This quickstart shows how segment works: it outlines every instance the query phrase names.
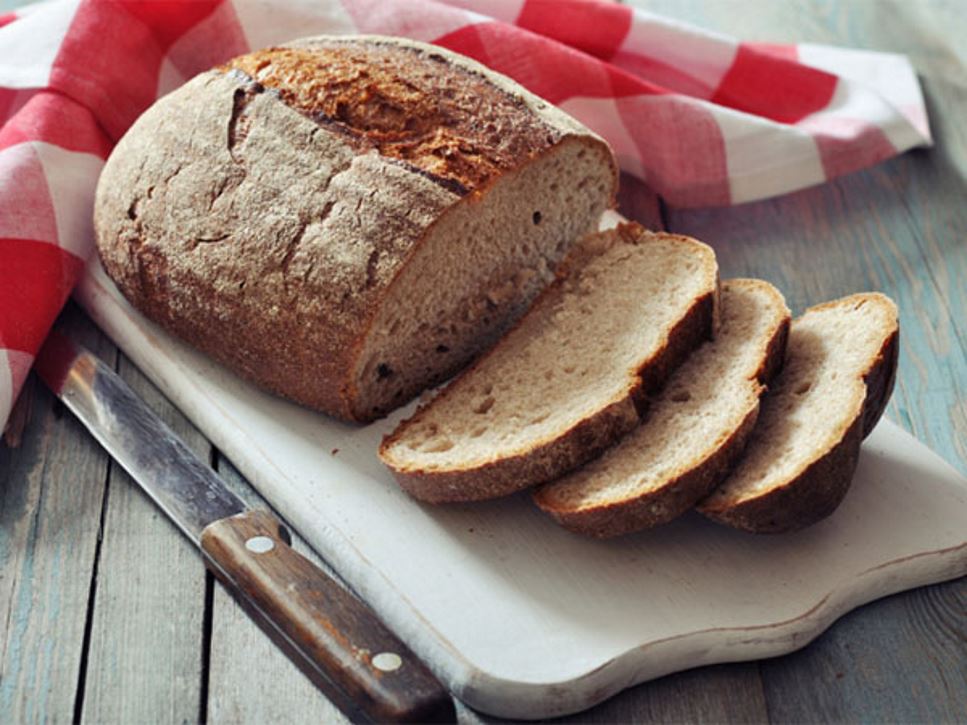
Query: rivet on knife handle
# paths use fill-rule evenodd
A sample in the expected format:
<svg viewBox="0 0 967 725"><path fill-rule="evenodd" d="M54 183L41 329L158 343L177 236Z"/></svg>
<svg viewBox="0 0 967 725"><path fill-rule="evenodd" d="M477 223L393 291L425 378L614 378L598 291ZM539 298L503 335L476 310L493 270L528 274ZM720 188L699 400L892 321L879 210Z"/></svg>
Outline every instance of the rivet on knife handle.
<svg viewBox="0 0 967 725"><path fill-rule="evenodd" d="M344 590L338 583L283 541L278 521L265 511L250 511L211 523L201 533L201 544L209 569L243 601L262 615L262 624L271 624L285 641L308 661L299 663L307 674L325 677L344 691L367 716L379 721L426 722L451 722L456 719L452 699L426 667L378 619L366 605Z"/></svg>

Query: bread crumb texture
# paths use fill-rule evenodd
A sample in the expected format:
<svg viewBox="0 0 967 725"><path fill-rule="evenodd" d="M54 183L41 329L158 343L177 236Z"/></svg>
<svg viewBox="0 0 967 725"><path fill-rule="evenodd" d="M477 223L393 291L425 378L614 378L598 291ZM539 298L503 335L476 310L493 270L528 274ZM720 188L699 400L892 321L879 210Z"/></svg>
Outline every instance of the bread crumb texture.
<svg viewBox="0 0 967 725"><path fill-rule="evenodd" d="M515 456L528 456L549 442L563 439L614 406L628 406L629 414L621 432L634 425L636 419L632 400L652 375L661 375L659 358L686 337L689 350L710 333L712 300L717 287L717 269L711 248L688 238L646 232L634 224L595 236L595 254L586 259L587 244L562 266L568 272L540 297L519 325L471 369L388 438L380 451L384 461L395 470L435 472L493 469ZM691 321L690 314L707 302L707 314ZM513 481L517 489L540 481ZM676 329L686 319L694 329ZM589 449L600 442L588 440Z"/></svg>
<svg viewBox="0 0 967 725"><path fill-rule="evenodd" d="M790 313L780 292L762 280L730 280L723 283L721 297L721 323L714 340L706 343L688 358L649 405L643 423L601 457L572 473L535 491L535 502L567 527L598 536L610 536L665 522L682 513L710 491L724 472L723 467L740 452L757 413L764 380L782 358ZM721 461L715 460L718 453L725 453Z"/></svg>
<svg viewBox="0 0 967 725"><path fill-rule="evenodd" d="M812 308L792 323L784 370L764 400L759 420L745 454L733 472L701 506L710 512L724 510L766 495L792 481L837 446L862 414L867 401L866 376L880 364L892 364L879 359L885 348L895 341L898 328L896 305L883 295L870 293L854 295Z"/></svg>

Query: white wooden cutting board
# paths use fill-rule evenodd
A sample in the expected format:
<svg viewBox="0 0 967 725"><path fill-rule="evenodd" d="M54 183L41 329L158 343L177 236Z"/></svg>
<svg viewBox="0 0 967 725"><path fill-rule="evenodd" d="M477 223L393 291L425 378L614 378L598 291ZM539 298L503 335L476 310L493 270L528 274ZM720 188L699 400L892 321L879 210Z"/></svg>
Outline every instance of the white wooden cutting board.
<svg viewBox="0 0 967 725"><path fill-rule="evenodd" d="M76 296L99 325L236 466L341 575L467 704L490 714L520 718L554 716L584 709L631 685L678 670L706 664L774 656L803 646L849 609L886 594L967 574L967 479L894 424L884 419L865 443L854 485L834 516L803 532L761 538L723 528L692 515L654 531L606 542L587 540L562 530L535 509L524 495L489 503L436 508L418 504L402 493L375 457L378 442L409 409L364 428L344 425L259 391L166 335L127 305L94 261Z"/></svg>

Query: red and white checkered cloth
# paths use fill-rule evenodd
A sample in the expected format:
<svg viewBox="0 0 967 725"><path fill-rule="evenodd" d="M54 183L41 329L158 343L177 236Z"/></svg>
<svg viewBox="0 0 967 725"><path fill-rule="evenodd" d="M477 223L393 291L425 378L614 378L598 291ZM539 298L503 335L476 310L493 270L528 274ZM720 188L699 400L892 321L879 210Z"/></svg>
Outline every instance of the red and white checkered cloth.
<svg viewBox="0 0 967 725"><path fill-rule="evenodd" d="M188 2L53 0L0 17L0 424L2 428L36 353L92 251L91 207L96 178L113 144L150 103L200 71L248 50L320 33L380 33L434 42L472 57L509 76L577 117L612 143L623 169L639 176L675 206L733 205L806 187L880 161L912 147L931 144L925 109L915 74L903 56L808 45L765 45L740 41L617 4L579 0L201 0Z"/></svg>

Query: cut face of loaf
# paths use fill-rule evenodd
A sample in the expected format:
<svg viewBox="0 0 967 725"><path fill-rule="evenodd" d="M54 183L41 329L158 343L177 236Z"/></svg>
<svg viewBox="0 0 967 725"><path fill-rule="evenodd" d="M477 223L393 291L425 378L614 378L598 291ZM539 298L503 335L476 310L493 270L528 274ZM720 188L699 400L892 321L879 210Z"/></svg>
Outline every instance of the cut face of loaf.
<svg viewBox="0 0 967 725"><path fill-rule="evenodd" d="M617 172L609 147L588 129L506 78L442 48L390 37L318 37L245 55L197 77L153 105L119 142L100 177L95 206L97 245L105 269L131 303L150 318L244 376L277 393L342 418L363 421L376 418L451 375L508 329L546 283L571 244L591 229L613 201Z"/></svg>
<svg viewBox="0 0 967 725"><path fill-rule="evenodd" d="M791 325L785 367L764 399L760 416L745 453L733 472L697 509L709 518L750 532L775 533L802 528L831 514L845 496L857 464L861 440L874 428L892 391L898 356L898 322L896 305L882 294L871 293L854 295L811 308Z"/></svg>
<svg viewBox="0 0 967 725"><path fill-rule="evenodd" d="M541 295L519 324L477 363L383 441L379 455L411 495L430 502L467 501L497 497L551 479L592 458L638 423L636 404L643 404L646 394L657 389L682 359L711 334L717 295L717 268L713 251L702 243L683 237L648 232L631 223L590 237L564 264L560 279Z"/></svg>
<svg viewBox="0 0 967 725"><path fill-rule="evenodd" d="M688 358L649 405L643 423L597 459L561 479L542 486L533 494L536 504L569 530L598 537L609 537L664 523L684 513L711 491L741 453L758 415L760 395L782 364L789 324L789 311L781 294L771 284L758 280L730 280L723 283L721 294L721 323L714 340L706 343Z"/></svg>
<svg viewBox="0 0 967 725"><path fill-rule="evenodd" d="M421 246L415 250L386 295L366 335L353 374L358 410L368 418L396 407L428 387L449 378L479 352L490 347L525 310L536 294L552 280L556 266L573 241L593 228L609 200L613 181L606 154L579 140L569 140L519 170L497 179L483 198L451 207L428 229Z"/></svg>

